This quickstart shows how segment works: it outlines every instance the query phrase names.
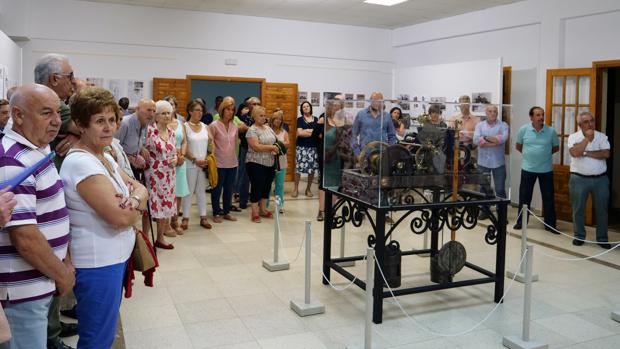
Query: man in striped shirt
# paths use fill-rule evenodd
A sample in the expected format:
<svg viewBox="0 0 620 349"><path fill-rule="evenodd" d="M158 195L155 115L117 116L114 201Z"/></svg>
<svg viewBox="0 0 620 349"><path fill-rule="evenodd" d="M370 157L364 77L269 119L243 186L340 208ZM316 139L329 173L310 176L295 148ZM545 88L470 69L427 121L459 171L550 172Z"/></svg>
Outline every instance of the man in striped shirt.
<svg viewBox="0 0 620 349"><path fill-rule="evenodd" d="M41 349L46 348L47 336L47 315L52 296L56 292L63 295L71 291L75 282L74 269L67 255L67 248L69 241L69 217L65 202L62 181L52 161L48 161L24 181L13 189L17 203L10 220L0 232L0 298L10 325L13 337L9 343L2 344L0 348L16 348ZM0 144L0 181L6 181L45 157L50 151L49 143L57 136L61 123L59 112L60 100L54 91L43 85L33 84L20 87L11 98L10 106L13 123L6 130Z"/></svg>

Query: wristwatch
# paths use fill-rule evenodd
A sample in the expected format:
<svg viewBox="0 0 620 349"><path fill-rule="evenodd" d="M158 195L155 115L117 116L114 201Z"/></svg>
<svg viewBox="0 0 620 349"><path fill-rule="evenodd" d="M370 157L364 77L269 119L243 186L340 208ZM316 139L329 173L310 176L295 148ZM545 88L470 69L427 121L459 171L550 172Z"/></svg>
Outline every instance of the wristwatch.
<svg viewBox="0 0 620 349"><path fill-rule="evenodd" d="M140 206L141 205L141 201L140 197L139 197L136 195L129 197L132 198L136 200L137 202L137 206L136 208Z"/></svg>

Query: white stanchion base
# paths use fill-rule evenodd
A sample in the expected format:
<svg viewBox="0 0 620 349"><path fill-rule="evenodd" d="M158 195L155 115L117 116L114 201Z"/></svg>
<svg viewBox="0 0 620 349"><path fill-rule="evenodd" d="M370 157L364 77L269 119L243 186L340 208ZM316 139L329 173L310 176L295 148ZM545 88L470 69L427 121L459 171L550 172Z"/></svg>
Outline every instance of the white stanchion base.
<svg viewBox="0 0 620 349"><path fill-rule="evenodd" d="M524 342L521 337L515 336L511 336L509 337L504 337L502 343L506 347L510 349L548 349L548 344L544 344L539 342L531 341Z"/></svg>
<svg viewBox="0 0 620 349"><path fill-rule="evenodd" d="M312 315L321 314L325 312L325 306L318 302L311 302L307 304L303 301L292 300L290 303L290 308L298 314L299 316L303 317Z"/></svg>
<svg viewBox="0 0 620 349"><path fill-rule="evenodd" d="M611 313L611 319L612 319L617 322L620 322L620 311L616 311Z"/></svg>
<svg viewBox="0 0 620 349"><path fill-rule="evenodd" d="M514 278L516 282L525 283L525 276L522 272L515 273L511 271L507 271L506 273L506 277L511 279ZM540 279L539 278L538 274L532 274L532 278L531 280L532 282L536 282Z"/></svg>
<svg viewBox="0 0 620 349"><path fill-rule="evenodd" d="M355 266L355 261L347 261L345 262L337 262L336 264L342 267L350 267Z"/></svg>
<svg viewBox="0 0 620 349"><path fill-rule="evenodd" d="M271 272L284 270L288 270L290 267L289 263L285 261L281 261L277 262L267 260L263 260L262 264L264 268Z"/></svg>

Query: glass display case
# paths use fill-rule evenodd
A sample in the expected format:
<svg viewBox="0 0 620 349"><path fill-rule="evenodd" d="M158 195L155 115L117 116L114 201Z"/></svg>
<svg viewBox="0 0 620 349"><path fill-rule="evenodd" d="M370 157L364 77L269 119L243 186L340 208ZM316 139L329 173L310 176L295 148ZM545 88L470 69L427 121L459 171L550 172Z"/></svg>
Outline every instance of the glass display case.
<svg viewBox="0 0 620 349"><path fill-rule="evenodd" d="M346 195L376 207L388 207L418 203L430 190L441 191L441 201L456 201L465 197L481 199L509 198L509 148L508 125L502 120L510 117L511 105L393 100L383 100L347 101L337 98L325 100L322 162L323 168L322 184L324 188Z"/></svg>

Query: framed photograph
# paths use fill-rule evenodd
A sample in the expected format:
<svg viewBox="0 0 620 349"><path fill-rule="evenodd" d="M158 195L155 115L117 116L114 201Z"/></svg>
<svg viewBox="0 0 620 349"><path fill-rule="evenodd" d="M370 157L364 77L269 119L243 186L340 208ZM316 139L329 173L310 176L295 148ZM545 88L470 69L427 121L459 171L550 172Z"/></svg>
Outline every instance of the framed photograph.
<svg viewBox="0 0 620 349"><path fill-rule="evenodd" d="M350 93L346 93L345 96L345 108L353 108L354 104L353 99L354 101L354 94Z"/></svg>
<svg viewBox="0 0 620 349"><path fill-rule="evenodd" d="M398 97L399 103L398 103L400 108L404 111L406 111L410 110L410 105L409 100L410 102L410 96L407 94L399 94Z"/></svg>
<svg viewBox="0 0 620 349"><path fill-rule="evenodd" d="M484 104L490 104L492 99L492 93L490 92L475 92L477 93L472 93L472 99L471 97L472 107L472 112L476 114L484 114L484 110L485 108Z"/></svg>
<svg viewBox="0 0 620 349"><path fill-rule="evenodd" d="M320 106L320 92L311 92L311 97L310 102L313 107L316 106Z"/></svg>
<svg viewBox="0 0 620 349"><path fill-rule="evenodd" d="M355 103L355 107L358 108L364 108L365 106L365 94L356 94L356 98L355 98L357 102Z"/></svg>
<svg viewBox="0 0 620 349"><path fill-rule="evenodd" d="M343 94L340 92L323 92L323 102L324 104L326 100L334 99L337 96Z"/></svg>
<svg viewBox="0 0 620 349"><path fill-rule="evenodd" d="M446 105L445 104L447 100L447 98L445 97L430 97L430 102L433 103L440 104L441 109L442 111L446 109Z"/></svg>
<svg viewBox="0 0 620 349"><path fill-rule="evenodd" d="M304 91L299 91L298 94L298 105L301 105L303 102L308 100L308 92Z"/></svg>

